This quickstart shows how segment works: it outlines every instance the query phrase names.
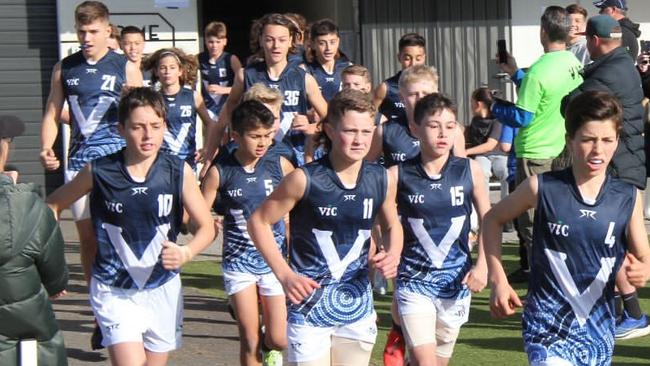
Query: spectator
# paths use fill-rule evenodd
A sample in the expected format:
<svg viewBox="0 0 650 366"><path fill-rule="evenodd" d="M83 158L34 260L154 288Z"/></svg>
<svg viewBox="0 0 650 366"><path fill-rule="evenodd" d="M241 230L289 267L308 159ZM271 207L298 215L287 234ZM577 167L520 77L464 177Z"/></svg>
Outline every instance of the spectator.
<svg viewBox="0 0 650 366"><path fill-rule="evenodd" d="M600 14L609 15L619 22L623 32L622 41L623 47L626 48L633 59L637 58L639 49L637 40L640 36L641 32L639 29L640 25L631 21L626 15L627 11L626 0L600 0L594 1L594 5L600 9Z"/></svg>
<svg viewBox="0 0 650 366"><path fill-rule="evenodd" d="M490 107L493 101L492 91L486 87L477 88L472 94L471 99L472 110L474 114L469 127L465 130L466 136L466 140L470 147L466 150L466 154L471 157L478 163L482 170L485 178L485 186L489 192L489 181L493 174L497 177L501 185L501 199L508 195L507 170L507 155L497 149L499 137L501 136L502 127L501 123L493 117L490 111Z"/></svg>
<svg viewBox="0 0 650 366"><path fill-rule="evenodd" d="M580 72L582 66L575 56L565 49L569 31L569 18L565 9L557 6L548 6L541 18L540 40L546 52L525 72L517 68L515 60L509 54L507 63L500 65L501 69L509 74L514 83L518 86L518 99L516 105L497 101L492 106L493 115L502 123L515 127L521 127L515 140L515 149L517 157L516 181L518 185L530 176L551 170L551 164L564 148L565 135L564 120L560 112L560 108L562 97L582 83ZM518 218L519 235L529 249L532 243L532 209Z"/></svg>
<svg viewBox="0 0 650 366"><path fill-rule="evenodd" d="M624 113L623 132L620 137L619 146L610 164L621 179L633 184L641 189L645 189L646 183L644 143L643 136L643 109L642 105L643 93L639 74L635 69L633 60L628 57L621 41L622 34L620 25L615 19L607 15L597 15L588 20L586 31L588 49L594 62L584 68L584 83L571 93L569 99L585 91L596 90L608 92L616 96L622 104Z"/></svg>
<svg viewBox="0 0 650 366"><path fill-rule="evenodd" d="M643 96L640 76L622 44L623 33L620 23L608 15L598 15L589 19L586 29L587 45L594 62L587 66L584 71L584 83L569 95L569 100L586 91L603 91L616 96L623 108L623 119L622 132L619 137L618 147L610 163L611 170L622 180L632 184L643 190L646 186L646 171L644 145L644 112L642 104ZM623 304L623 309L617 306L620 319L617 323L616 339L627 339L650 334L650 326L647 316L641 311L635 287L627 281L624 271L620 271L615 282Z"/></svg>
<svg viewBox="0 0 650 366"><path fill-rule="evenodd" d="M16 184L12 178L4 174L4 169L13 137L21 134L24 129L23 123L15 117L4 116L0 118L0 211L2 215L0 226L0 362L4 365L17 365L19 357L19 344L21 340L36 339L38 346L37 350L39 365L67 365L66 352L62 333L59 329L48 296L57 297L64 294L68 279L68 273L64 255L63 238L52 213L38 195L38 192L32 184Z"/></svg>
<svg viewBox="0 0 650 366"><path fill-rule="evenodd" d="M586 44L586 38L581 33L585 31L585 27L587 19L587 10L583 7L577 4L572 4L565 8L571 20L571 25L569 29L569 37L567 50L573 53L583 65L587 65L591 60Z"/></svg>
<svg viewBox="0 0 650 366"><path fill-rule="evenodd" d="M650 54L646 52L641 52L637 59L637 65L636 65L642 81L642 87L645 98L650 98Z"/></svg>

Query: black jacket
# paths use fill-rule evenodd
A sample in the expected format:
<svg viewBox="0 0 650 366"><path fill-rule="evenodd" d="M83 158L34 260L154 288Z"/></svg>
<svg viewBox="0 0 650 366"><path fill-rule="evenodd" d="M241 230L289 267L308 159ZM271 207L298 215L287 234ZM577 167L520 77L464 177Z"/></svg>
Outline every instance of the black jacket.
<svg viewBox="0 0 650 366"><path fill-rule="evenodd" d="M633 184L643 190L646 185L646 171L644 145L644 110L642 104L644 96L641 84L641 79L632 59L624 47L619 47L600 57L584 68L583 72L584 82L568 96L569 100L580 92L596 90L608 92L616 96L622 105L624 114L623 130L619 140L619 145L612 160L611 165L615 173L623 180ZM563 106L569 103L565 100Z"/></svg>
<svg viewBox="0 0 650 366"><path fill-rule="evenodd" d="M639 29L640 25L631 21L628 17L618 20L622 31L622 41L623 47L627 49L633 60L637 59L639 50L638 39L642 32Z"/></svg>
<svg viewBox="0 0 650 366"><path fill-rule="evenodd" d="M68 279L68 272L64 256L63 238L53 214L38 195L31 184L15 184L0 173L0 365L18 365L18 340L34 338L38 343L38 365L67 365L66 352L62 334L58 327L48 296L56 294L64 290Z"/></svg>

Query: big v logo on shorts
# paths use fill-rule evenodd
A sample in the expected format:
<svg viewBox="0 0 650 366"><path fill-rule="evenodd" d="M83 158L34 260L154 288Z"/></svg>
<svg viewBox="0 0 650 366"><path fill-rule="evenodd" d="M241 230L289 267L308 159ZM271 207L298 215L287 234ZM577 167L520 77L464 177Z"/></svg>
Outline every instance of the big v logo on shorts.
<svg viewBox="0 0 650 366"><path fill-rule="evenodd" d="M600 268L596 276L585 290L580 293L571 274L566 264L567 254L546 248L544 251L549 261L552 272L560 286L567 302L569 303L581 328L584 326L594 305L602 295L603 291L612 272L615 262L615 257L606 257L600 259Z"/></svg>

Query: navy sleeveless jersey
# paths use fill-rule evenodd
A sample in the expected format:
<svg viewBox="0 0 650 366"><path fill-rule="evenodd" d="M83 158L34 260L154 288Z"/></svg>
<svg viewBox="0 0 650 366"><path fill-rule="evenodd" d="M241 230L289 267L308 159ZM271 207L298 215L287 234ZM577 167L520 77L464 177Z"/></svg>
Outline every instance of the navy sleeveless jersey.
<svg viewBox="0 0 650 366"><path fill-rule="evenodd" d="M171 155L175 155L184 160L194 169L196 169L196 165L194 157L196 150L196 111L194 95L194 91L183 86L178 93L174 95L163 95L167 111L167 131L165 131L163 144L161 150Z"/></svg>
<svg viewBox="0 0 650 366"><path fill-rule="evenodd" d="M118 132L118 106L122 90L126 82L126 57L109 50L107 54L94 64L89 63L80 51L65 58L61 61L61 80L65 98L70 109L70 116L71 134L68 158L68 169L74 171L80 170L88 163L93 160L113 153L123 148L125 144L123 139Z"/></svg>
<svg viewBox="0 0 650 366"><path fill-rule="evenodd" d="M368 255L371 229L377 213L385 199L387 187L387 172L378 164L363 162L355 188L345 188L330 164L329 156L301 167L308 179L303 197L290 212L291 231L290 242L290 264L294 271L317 281L321 286L299 305L288 305L288 318L290 323L324 327L349 324L367 317L373 313L372 294L368 277Z"/></svg>
<svg viewBox="0 0 650 366"><path fill-rule="evenodd" d="M291 64L298 65L307 63L306 51L304 47L304 45L300 44L295 46L294 51L293 53L289 53L287 58L289 63Z"/></svg>
<svg viewBox="0 0 650 366"><path fill-rule="evenodd" d="M281 181L283 176L279 155L267 152L258 162L252 172L245 171L234 155L236 148L233 152L225 153L215 165L219 172L220 180L219 191L221 200L218 204L224 215L224 230L223 261L222 265L224 270L257 274L264 274L272 272L252 242L247 230L247 221L252 214ZM284 219L273 225L274 236L279 248L286 254Z"/></svg>
<svg viewBox="0 0 650 366"><path fill-rule="evenodd" d="M334 69L332 73L327 72L319 62L315 60L313 62L306 64L308 71L315 79L325 100L329 102L333 98L336 93L340 91L342 87L341 72L348 66L352 64L351 62L338 58L335 62Z"/></svg>
<svg viewBox="0 0 650 366"><path fill-rule="evenodd" d="M232 54L224 51L214 63L210 62L210 58L209 53L204 51L198 57L202 84L201 93L207 108L216 115L218 116L228 96L227 94L210 94L207 86L216 84L226 87L232 87L234 80L234 74L231 65L231 60Z"/></svg>
<svg viewBox="0 0 650 366"><path fill-rule="evenodd" d="M471 267L471 257L468 242L472 204L473 183L469 159L450 156L442 169L440 177L435 179L430 178L422 166L420 156L399 165L398 176L397 206L404 230L404 247L398 273L398 287L402 290L430 297L449 299L459 299L469 295L469 291L461 282Z"/></svg>
<svg viewBox="0 0 650 366"><path fill-rule="evenodd" d="M401 119L406 120L406 114L404 104L401 100L399 90L398 82L402 71L399 72L384 81L387 87L386 95L378 109L380 113L387 117L389 119Z"/></svg>
<svg viewBox="0 0 650 366"><path fill-rule="evenodd" d="M413 158L417 156L420 152L420 141L411 135L406 118L402 119L393 119L383 124L383 142L382 140L384 165L389 167Z"/></svg>
<svg viewBox="0 0 650 366"><path fill-rule="evenodd" d="M146 70L142 71L143 82L143 86L146 87L151 87L153 86L152 79L152 71L150 70Z"/></svg>
<svg viewBox="0 0 650 366"><path fill-rule="evenodd" d="M302 114L306 114L308 107L306 92L305 79L306 71L298 66L297 64L289 63L282 72L277 80L272 80L268 74L265 62L256 62L251 65L246 67L244 71L244 82L246 90L256 83L261 83L271 88L279 90L284 95L284 100L281 110L281 117L279 137L284 139L294 150L298 161L300 165L304 164L304 149L305 135L301 132L290 130L293 119L295 113Z"/></svg>
<svg viewBox="0 0 650 366"><path fill-rule="evenodd" d="M561 358L575 365L610 365L614 344L615 316L613 301L615 276L621 265L627 246L626 231L633 210L637 190L631 185L608 175L595 202L591 205L583 200L576 185L570 169L538 175L538 201L534 222L531 270L528 296L523 317L523 334L526 349L530 363L556 358Z"/></svg>
<svg viewBox="0 0 650 366"><path fill-rule="evenodd" d="M150 169L144 182L139 183L132 179L126 168L123 151L96 160L92 163L93 185L90 198L91 217L97 239L98 251L93 266L93 277L105 284L115 287L130 289L157 288L175 276L178 271L169 271L163 268L160 258L163 243L166 239L175 243L182 218L183 208L181 197L183 182L183 161L174 156L160 153Z"/></svg>

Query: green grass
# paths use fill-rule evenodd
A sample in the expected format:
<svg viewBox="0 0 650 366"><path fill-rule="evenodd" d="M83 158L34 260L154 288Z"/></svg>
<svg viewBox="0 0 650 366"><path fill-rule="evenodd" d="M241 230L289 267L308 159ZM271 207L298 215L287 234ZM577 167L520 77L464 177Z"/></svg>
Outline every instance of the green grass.
<svg viewBox="0 0 650 366"><path fill-rule="evenodd" d="M526 365L526 361L521 334L521 313L506 320L498 321L491 319L489 312L489 291L485 290L473 297L469 320L462 328L450 365ZM183 284L200 290L207 294L222 299L228 298L223 290L223 279L219 263L212 260L188 263L183 269ZM617 343L613 365L639 365L650 364L650 336ZM390 296L375 295L375 307L380 320L379 331L376 345L373 351L371 364L382 365L382 354L387 332L390 327ZM507 273L517 268L516 244L504 244L504 255L503 260ZM650 288L639 289L642 309L650 313ZM520 286L516 288L520 294L525 293L525 288Z"/></svg>

